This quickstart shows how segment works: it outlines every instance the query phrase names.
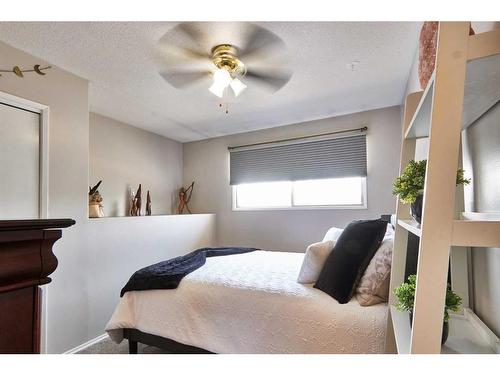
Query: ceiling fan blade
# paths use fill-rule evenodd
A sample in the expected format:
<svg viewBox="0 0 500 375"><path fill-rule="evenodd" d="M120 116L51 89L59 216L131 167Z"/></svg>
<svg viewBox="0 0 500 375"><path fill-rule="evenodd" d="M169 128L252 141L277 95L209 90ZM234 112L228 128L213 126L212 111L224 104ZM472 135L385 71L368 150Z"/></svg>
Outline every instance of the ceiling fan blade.
<svg viewBox="0 0 500 375"><path fill-rule="evenodd" d="M188 22L186 23L180 23L165 33L158 41L157 47L160 54L166 59L168 63L185 63L184 59L206 59L211 57L210 53L203 46L207 43L204 43L205 37L198 26L193 22Z"/></svg>
<svg viewBox="0 0 500 375"><path fill-rule="evenodd" d="M200 29L199 24L198 24L194 22L182 22L176 26L180 32L181 32L185 35L195 44L199 47L203 45L203 43L206 39L204 34Z"/></svg>
<svg viewBox="0 0 500 375"><path fill-rule="evenodd" d="M202 80L211 76L209 71L164 71L159 74L171 85L176 88L182 88L187 87L193 85Z"/></svg>
<svg viewBox="0 0 500 375"><path fill-rule="evenodd" d="M241 48L239 56L243 59L248 59L254 57L257 55L269 55L270 52L285 50L285 44L276 34L262 27L253 24L249 24L248 29L243 47Z"/></svg>
<svg viewBox="0 0 500 375"><path fill-rule="evenodd" d="M291 73L287 71L272 72L266 73L253 70L248 70L245 75L244 78L248 80L252 80L264 86L273 91L277 91L283 87L291 78Z"/></svg>
<svg viewBox="0 0 500 375"><path fill-rule="evenodd" d="M186 47L182 47L174 46L170 45L167 49L163 49L162 52L169 59L185 59L198 60L202 59L205 60L210 57L207 53L202 52L202 51Z"/></svg>
<svg viewBox="0 0 500 375"><path fill-rule="evenodd" d="M194 45L189 45L173 38L170 34L166 34L158 41L157 48L160 54L176 59L205 59L210 58L209 52L205 52L200 48Z"/></svg>

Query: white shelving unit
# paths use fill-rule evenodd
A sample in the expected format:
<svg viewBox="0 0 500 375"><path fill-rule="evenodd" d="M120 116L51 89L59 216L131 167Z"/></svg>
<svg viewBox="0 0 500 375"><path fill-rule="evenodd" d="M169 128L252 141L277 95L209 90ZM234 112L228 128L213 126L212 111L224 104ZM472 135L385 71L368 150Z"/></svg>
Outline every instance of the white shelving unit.
<svg viewBox="0 0 500 375"><path fill-rule="evenodd" d="M500 353L500 341L465 304L462 313L451 315L449 337L445 345L441 346L442 325L450 254L454 255L451 260L452 284L456 275L463 279L467 277L466 259L464 247L500 247L500 213L457 213L457 201L463 202L463 197L455 198L456 190L455 185L456 171L459 166L459 152L461 131L471 125L500 100L500 30L469 36L469 22L440 22L439 29L435 71L424 91L410 94L406 99L403 126L403 137L400 166L401 171L415 155L415 142L417 138L429 137L429 146L423 204L422 225L411 219L409 206L398 202L396 212L397 218L390 291L404 281L408 232L420 237L413 325L411 327L408 313L398 311L394 306L396 297L391 292L389 321L388 350L395 348L398 353ZM464 280L452 286L468 297Z"/></svg>

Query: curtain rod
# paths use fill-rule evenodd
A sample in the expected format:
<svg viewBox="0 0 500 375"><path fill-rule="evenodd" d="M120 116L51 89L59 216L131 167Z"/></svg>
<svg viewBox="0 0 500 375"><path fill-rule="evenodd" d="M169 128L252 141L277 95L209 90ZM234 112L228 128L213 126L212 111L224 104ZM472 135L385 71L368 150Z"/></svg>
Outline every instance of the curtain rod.
<svg viewBox="0 0 500 375"><path fill-rule="evenodd" d="M364 132L368 130L368 126L363 126L365 127L358 128L331 132L305 136L290 138L278 140L261 142L257 143L243 145L237 146L229 146L227 150L233 150L241 148L249 147L258 146L269 144L279 143L306 139L313 138L330 135L347 133L352 132Z"/></svg>

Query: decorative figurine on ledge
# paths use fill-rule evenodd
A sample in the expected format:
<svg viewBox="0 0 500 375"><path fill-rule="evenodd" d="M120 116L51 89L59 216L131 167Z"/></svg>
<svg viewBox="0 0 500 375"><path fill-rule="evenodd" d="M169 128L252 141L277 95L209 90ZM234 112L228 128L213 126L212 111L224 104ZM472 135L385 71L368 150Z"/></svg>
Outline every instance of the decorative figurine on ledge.
<svg viewBox="0 0 500 375"><path fill-rule="evenodd" d="M193 181L187 188L181 187L179 191L179 199L178 214L183 214L185 208L190 215L192 213L189 208L188 205L192 195L195 182Z"/></svg>
<svg viewBox="0 0 500 375"><path fill-rule="evenodd" d="M142 200L141 199L141 184L139 184L139 186L134 198L133 197L131 207L130 214L132 216L140 216Z"/></svg>
<svg viewBox="0 0 500 375"><path fill-rule="evenodd" d="M152 207L150 193L148 189L147 194L146 211L145 215L147 216L151 216L152 211L151 210Z"/></svg>
<svg viewBox="0 0 500 375"><path fill-rule="evenodd" d="M97 218L104 217L103 206L102 202L104 200L97 189L103 181L101 180L93 187L89 187L89 218Z"/></svg>

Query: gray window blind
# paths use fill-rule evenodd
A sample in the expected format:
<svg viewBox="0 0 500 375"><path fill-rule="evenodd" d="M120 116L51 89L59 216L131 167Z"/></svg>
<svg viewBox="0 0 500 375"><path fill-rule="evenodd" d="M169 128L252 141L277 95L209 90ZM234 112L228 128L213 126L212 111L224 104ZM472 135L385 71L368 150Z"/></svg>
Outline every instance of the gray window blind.
<svg viewBox="0 0 500 375"><path fill-rule="evenodd" d="M291 181L362 176L366 176L367 172L366 151L366 134L360 135L290 144L269 146L252 149L230 150L230 185L236 185L246 183L280 181Z"/></svg>

